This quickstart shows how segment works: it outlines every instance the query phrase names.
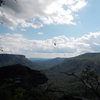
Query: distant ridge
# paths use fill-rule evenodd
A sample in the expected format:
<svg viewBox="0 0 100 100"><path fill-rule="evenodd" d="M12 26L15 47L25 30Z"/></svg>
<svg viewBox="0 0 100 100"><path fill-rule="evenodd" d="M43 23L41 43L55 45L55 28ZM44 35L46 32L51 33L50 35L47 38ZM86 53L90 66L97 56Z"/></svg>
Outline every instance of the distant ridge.
<svg viewBox="0 0 100 100"><path fill-rule="evenodd" d="M34 59L36 58L31 59L33 63L34 62L35 62L42 66L44 66L44 70L45 68L49 68L56 65L61 63L61 61L62 63L65 58L62 58L58 57L56 58L47 58L43 59L45 58L41 59L43 58L39 59L40 58L36 59L38 58Z"/></svg>
<svg viewBox="0 0 100 100"><path fill-rule="evenodd" d="M81 54L81 55L74 57L77 58L89 58L97 56L100 56L100 53L84 53L86 54Z"/></svg>
<svg viewBox="0 0 100 100"><path fill-rule="evenodd" d="M16 64L21 64L27 66L28 66L33 69L38 68L36 67L40 67L41 66L37 64L32 62L23 55L11 54L0 54L0 67L5 66Z"/></svg>
<svg viewBox="0 0 100 100"><path fill-rule="evenodd" d="M8 55L13 56L21 56L26 57L24 55L18 54L9 54L3 53L5 54L0 54L0 56L10 56Z"/></svg>

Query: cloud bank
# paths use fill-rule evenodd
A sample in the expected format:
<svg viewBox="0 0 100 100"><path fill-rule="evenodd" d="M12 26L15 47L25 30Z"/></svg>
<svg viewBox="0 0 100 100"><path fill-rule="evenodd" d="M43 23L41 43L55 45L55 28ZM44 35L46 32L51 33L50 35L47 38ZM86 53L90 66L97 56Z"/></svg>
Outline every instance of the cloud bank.
<svg viewBox="0 0 100 100"><path fill-rule="evenodd" d="M4 0L4 5L1 5L0 8L0 23L2 23L9 27L9 28L13 29L17 27L19 24L22 27L30 27L37 28L41 27L45 24L75 24L75 17L77 12L81 9L87 5L87 4L86 0Z"/></svg>
<svg viewBox="0 0 100 100"><path fill-rule="evenodd" d="M0 45L4 50L3 54L4 53L7 53L22 54L26 55L28 57L69 57L74 56L88 52L100 52L100 32L97 32L93 33L85 34L84 36L77 38L72 37L60 36L45 40L31 40L27 39L20 34L14 33L16 34L11 34L9 33L4 35L0 35Z"/></svg>

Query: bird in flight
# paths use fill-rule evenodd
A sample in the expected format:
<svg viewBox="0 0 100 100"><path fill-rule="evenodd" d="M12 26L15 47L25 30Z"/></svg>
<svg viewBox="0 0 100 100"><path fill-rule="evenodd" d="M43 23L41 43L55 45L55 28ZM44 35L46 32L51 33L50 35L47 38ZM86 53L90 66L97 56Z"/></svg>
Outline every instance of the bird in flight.
<svg viewBox="0 0 100 100"><path fill-rule="evenodd" d="M54 43L54 46L56 46L56 43Z"/></svg>

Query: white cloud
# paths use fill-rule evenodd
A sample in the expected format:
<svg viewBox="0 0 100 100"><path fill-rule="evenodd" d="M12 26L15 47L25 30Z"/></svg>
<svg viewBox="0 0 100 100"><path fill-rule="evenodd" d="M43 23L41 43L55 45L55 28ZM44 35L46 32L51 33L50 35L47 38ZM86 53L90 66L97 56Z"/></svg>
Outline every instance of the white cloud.
<svg viewBox="0 0 100 100"><path fill-rule="evenodd" d="M84 7L84 5L85 7L87 3L83 1L85 0L78 0L80 1L77 0L75 4L76 5L71 5L70 7L72 11L77 11Z"/></svg>
<svg viewBox="0 0 100 100"><path fill-rule="evenodd" d="M86 4L86 0L5 0L4 6L3 4L0 8L0 22L3 23L12 29L13 29L19 24L23 27L31 27L35 28L42 27L44 23L45 24L75 24L74 19L75 21L75 12L78 12L81 8L85 7L87 3ZM66 6L67 9L66 9L62 6Z"/></svg>
<svg viewBox="0 0 100 100"><path fill-rule="evenodd" d="M20 34L14 33L16 34L10 34L0 35L0 46L4 49L4 53L12 53L23 54L29 57L56 57L60 56L60 57L64 56L66 57L73 56L88 52L100 52L100 32L96 32L94 33L86 34L83 36L78 38L70 37L69 38L65 36L60 36L45 40L31 40L27 39Z"/></svg>
<svg viewBox="0 0 100 100"><path fill-rule="evenodd" d="M45 33L41 32L36 33L39 35L43 35Z"/></svg>

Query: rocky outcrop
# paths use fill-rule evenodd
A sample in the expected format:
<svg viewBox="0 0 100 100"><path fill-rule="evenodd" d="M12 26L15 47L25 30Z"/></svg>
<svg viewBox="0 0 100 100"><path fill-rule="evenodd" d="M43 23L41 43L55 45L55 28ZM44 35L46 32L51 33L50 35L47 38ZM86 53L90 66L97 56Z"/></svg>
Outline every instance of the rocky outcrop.
<svg viewBox="0 0 100 100"><path fill-rule="evenodd" d="M40 73L40 71L30 69L29 67L18 64L14 65L11 65L3 67L0 68L0 86L16 88L16 87L27 88L37 87L39 85L46 83L48 79L47 78L44 74Z"/></svg>

